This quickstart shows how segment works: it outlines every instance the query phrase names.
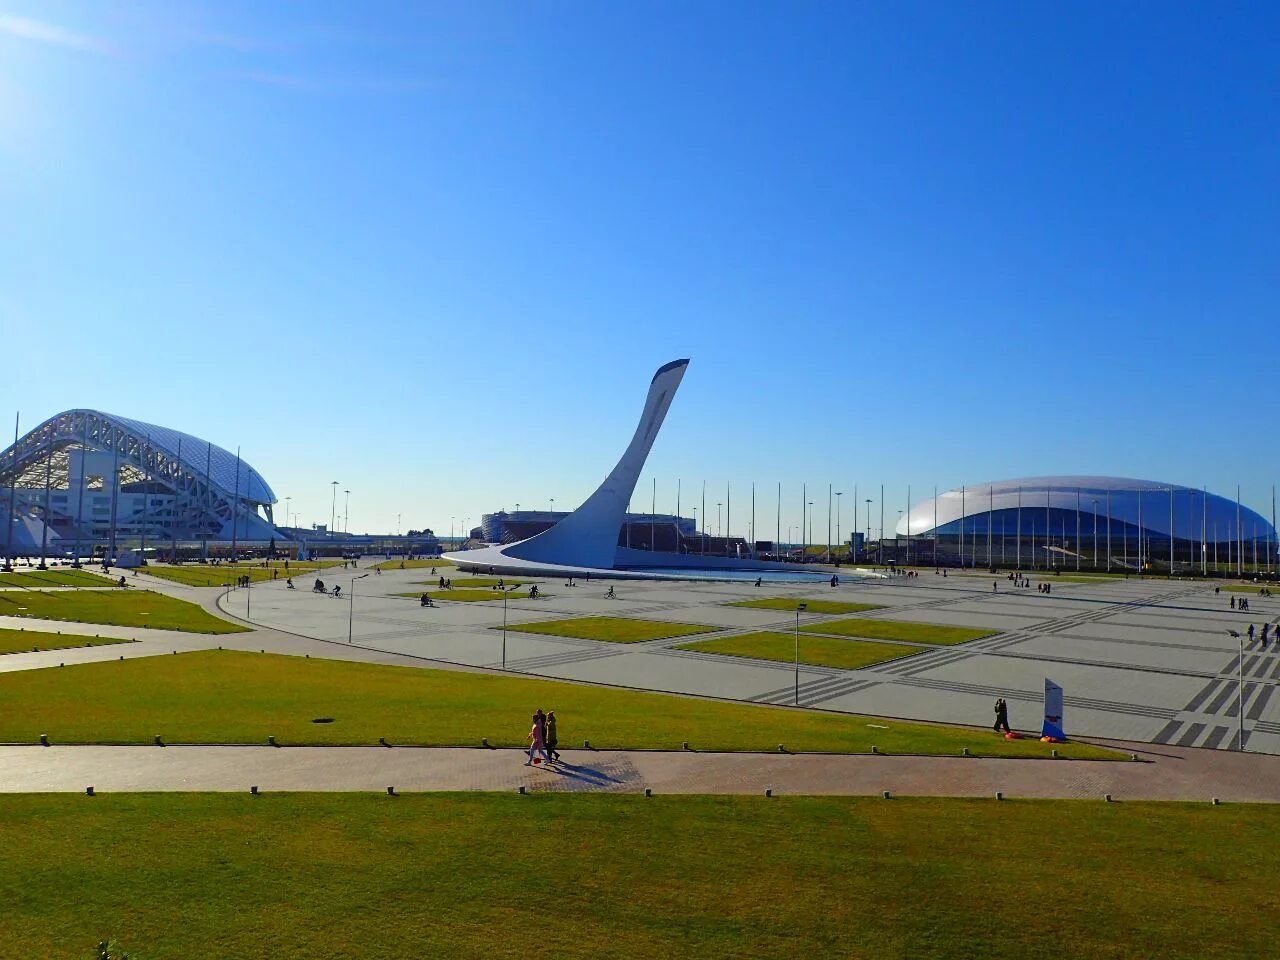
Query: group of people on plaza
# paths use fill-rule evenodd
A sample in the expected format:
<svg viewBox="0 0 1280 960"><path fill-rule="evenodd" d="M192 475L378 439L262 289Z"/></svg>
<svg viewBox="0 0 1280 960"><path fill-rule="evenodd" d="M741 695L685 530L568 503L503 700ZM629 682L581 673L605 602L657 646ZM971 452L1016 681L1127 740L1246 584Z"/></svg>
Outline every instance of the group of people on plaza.
<svg viewBox="0 0 1280 960"><path fill-rule="evenodd" d="M530 744L525 765L529 766L541 763L553 763L561 760L561 755L556 748L558 744L557 722L554 711L545 714L540 707L532 716L532 724L528 737Z"/></svg>

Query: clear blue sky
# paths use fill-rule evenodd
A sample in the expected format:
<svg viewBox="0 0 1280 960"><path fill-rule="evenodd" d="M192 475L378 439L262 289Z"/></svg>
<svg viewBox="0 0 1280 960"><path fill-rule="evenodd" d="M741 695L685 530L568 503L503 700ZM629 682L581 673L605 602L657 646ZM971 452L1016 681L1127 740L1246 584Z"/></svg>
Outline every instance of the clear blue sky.
<svg viewBox="0 0 1280 960"><path fill-rule="evenodd" d="M734 486L734 533L743 533L750 482L762 484L761 535L772 528L774 483L783 481L787 525L798 523L801 482L819 488L819 528L825 524L825 489L888 485L887 528L907 493L1024 475L1091 472L1235 489L1266 514L1277 474L1276 351L1280 318L1280 7L1274 4L820 3L341 4L0 2L0 423L19 409L27 426L70 406L90 406L183 429L242 452L307 522L329 520L331 479L350 489L352 530L434 526L503 506L574 505L597 485L629 437L652 370L677 356L693 362L648 466L660 482L659 509L673 509L675 486Z"/></svg>

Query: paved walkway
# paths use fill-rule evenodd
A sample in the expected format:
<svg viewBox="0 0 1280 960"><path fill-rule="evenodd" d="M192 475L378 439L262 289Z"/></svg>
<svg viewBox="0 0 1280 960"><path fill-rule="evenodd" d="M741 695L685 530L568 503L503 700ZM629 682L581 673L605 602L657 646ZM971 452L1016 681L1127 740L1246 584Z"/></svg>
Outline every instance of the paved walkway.
<svg viewBox="0 0 1280 960"><path fill-rule="evenodd" d="M460 748L200 746L0 746L0 792L82 792L90 785L98 792L173 791L276 791L412 791L554 791L638 793L649 787L656 794L759 794L770 788L778 795L845 795L946 796L1050 798L1153 800L1280 802L1280 757L1140 744L1112 743L1139 754L1140 762L823 755L706 754L691 752L565 750L565 766L525 768L521 751Z"/></svg>

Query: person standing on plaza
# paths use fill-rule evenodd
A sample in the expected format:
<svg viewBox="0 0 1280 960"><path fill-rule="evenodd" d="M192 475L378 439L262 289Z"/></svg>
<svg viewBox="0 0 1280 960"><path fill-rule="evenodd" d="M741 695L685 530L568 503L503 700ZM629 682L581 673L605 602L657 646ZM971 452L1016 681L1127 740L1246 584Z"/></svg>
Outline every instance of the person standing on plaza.
<svg viewBox="0 0 1280 960"><path fill-rule="evenodd" d="M545 716L539 708L533 716L531 729L528 735L530 746L527 759L525 765L531 765L545 761L547 757L545 745Z"/></svg>
<svg viewBox="0 0 1280 960"><path fill-rule="evenodd" d="M997 699L994 709L996 717L993 730L998 733L1003 731L1007 733L1011 731L1008 720L1007 703L1003 697Z"/></svg>

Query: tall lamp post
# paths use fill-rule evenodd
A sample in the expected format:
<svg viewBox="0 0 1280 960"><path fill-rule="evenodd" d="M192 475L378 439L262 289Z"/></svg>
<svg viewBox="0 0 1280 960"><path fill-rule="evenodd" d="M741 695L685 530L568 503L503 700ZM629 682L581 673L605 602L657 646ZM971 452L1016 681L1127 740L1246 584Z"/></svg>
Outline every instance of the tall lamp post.
<svg viewBox="0 0 1280 960"><path fill-rule="evenodd" d="M1243 752L1244 748L1243 724L1244 714L1243 669L1243 637L1239 632L1229 628L1228 633L1238 641L1238 724L1238 750Z"/></svg>
<svg viewBox="0 0 1280 960"><path fill-rule="evenodd" d="M334 529L336 514L336 492L339 481L331 481L332 490L331 511L331 521L329 527L329 532L331 536Z"/></svg>
<svg viewBox="0 0 1280 960"><path fill-rule="evenodd" d="M518 587L514 586L502 589L503 597L503 611L504 615L502 633L502 642L501 663L502 669L506 670L507 630L507 608L508 594Z"/></svg>
<svg viewBox="0 0 1280 960"><path fill-rule="evenodd" d="M835 492L837 510L836 517L836 538L837 548L841 543L841 500L842 492Z"/></svg>
<svg viewBox="0 0 1280 960"><path fill-rule="evenodd" d="M866 541L863 549L869 554L870 534L871 526L870 522L871 518L871 512L870 508L873 501L869 497L865 501L867 508L865 520L866 520Z"/></svg>
<svg viewBox="0 0 1280 960"><path fill-rule="evenodd" d="M349 590L349 624L348 641L349 645L353 643L353 622L354 600L354 583L358 580L370 575L366 573L352 578Z"/></svg>
<svg viewBox="0 0 1280 960"><path fill-rule="evenodd" d="M349 533L349 490L344 490L344 522L343 533Z"/></svg>
<svg viewBox="0 0 1280 960"><path fill-rule="evenodd" d="M807 604L803 602L797 603L795 626L795 646L794 663L795 667L794 678L794 705L798 706L799 672L799 638L800 614L807 609Z"/></svg>

